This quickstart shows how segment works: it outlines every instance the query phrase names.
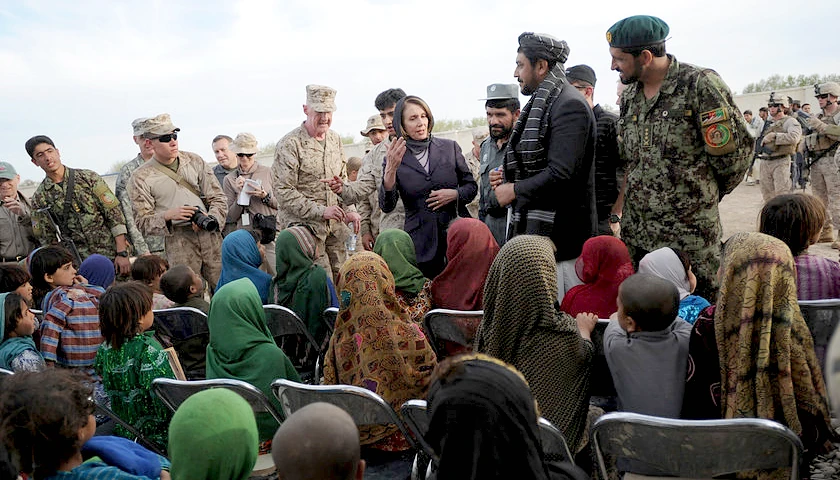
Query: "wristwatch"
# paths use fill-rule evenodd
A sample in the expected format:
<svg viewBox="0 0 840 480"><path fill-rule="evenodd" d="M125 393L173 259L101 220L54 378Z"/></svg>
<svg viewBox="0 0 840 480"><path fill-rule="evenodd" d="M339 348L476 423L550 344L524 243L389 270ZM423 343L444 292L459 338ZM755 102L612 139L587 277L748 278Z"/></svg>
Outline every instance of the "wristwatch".
<svg viewBox="0 0 840 480"><path fill-rule="evenodd" d="M609 219L609 223L613 224L620 223L621 219L621 218L619 215L615 214L610 214Z"/></svg>
<svg viewBox="0 0 840 480"><path fill-rule="evenodd" d="M129 254L127 250L123 250L123 251L116 252L116 256L121 257L128 258L129 256Z"/></svg>

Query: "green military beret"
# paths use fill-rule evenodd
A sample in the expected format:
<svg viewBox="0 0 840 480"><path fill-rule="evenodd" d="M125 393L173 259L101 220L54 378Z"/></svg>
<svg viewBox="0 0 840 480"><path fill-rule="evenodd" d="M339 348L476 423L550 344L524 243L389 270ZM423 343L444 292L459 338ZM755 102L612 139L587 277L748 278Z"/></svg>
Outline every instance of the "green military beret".
<svg viewBox="0 0 840 480"><path fill-rule="evenodd" d="M652 45L664 41L669 33L669 27L664 21L657 17L645 15L636 15L620 20L607 30L606 37L610 47L621 48L631 48Z"/></svg>

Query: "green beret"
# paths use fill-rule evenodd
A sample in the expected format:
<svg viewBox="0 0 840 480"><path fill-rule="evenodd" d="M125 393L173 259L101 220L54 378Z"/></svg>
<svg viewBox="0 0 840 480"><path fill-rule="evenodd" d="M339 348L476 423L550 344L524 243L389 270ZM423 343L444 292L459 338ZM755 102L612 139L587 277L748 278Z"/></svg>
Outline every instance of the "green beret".
<svg viewBox="0 0 840 480"><path fill-rule="evenodd" d="M631 48L652 45L664 41L669 33L669 27L664 21L657 17L645 15L636 15L620 20L607 30L606 37L610 47L621 48Z"/></svg>

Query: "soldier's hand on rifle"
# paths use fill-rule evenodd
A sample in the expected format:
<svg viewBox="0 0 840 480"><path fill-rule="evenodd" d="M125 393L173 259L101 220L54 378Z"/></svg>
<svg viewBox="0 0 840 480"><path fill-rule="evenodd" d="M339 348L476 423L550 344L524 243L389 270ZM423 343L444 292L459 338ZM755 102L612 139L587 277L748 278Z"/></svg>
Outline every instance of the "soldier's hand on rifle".
<svg viewBox="0 0 840 480"><path fill-rule="evenodd" d="M823 122L817 118L812 115L808 120L809 127L815 130L819 133L824 133L827 127L827 125Z"/></svg>
<svg viewBox="0 0 840 480"><path fill-rule="evenodd" d="M764 145L771 144L769 143L774 143L776 136L776 132L771 132L767 134L766 134L762 140L761 144Z"/></svg>

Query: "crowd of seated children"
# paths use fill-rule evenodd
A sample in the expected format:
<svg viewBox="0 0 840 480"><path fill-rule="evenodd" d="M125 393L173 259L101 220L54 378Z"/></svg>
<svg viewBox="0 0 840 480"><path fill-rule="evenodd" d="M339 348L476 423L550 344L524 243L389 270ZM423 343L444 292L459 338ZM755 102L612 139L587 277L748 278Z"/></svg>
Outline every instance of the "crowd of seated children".
<svg viewBox="0 0 840 480"><path fill-rule="evenodd" d="M201 276L196 274L188 265L175 265L168 270L161 276L160 283L161 290L166 297L174 303L173 307L188 307L195 308L206 314L209 312L209 304L204 298L204 282Z"/></svg>
<svg viewBox="0 0 840 480"><path fill-rule="evenodd" d="M175 303L167 298L162 292L160 288L160 281L161 277L169 268L169 264L167 260L157 255L151 254L137 257L132 265L131 275L133 280L140 281L149 287L153 293L153 310L159 310L173 307Z"/></svg>

